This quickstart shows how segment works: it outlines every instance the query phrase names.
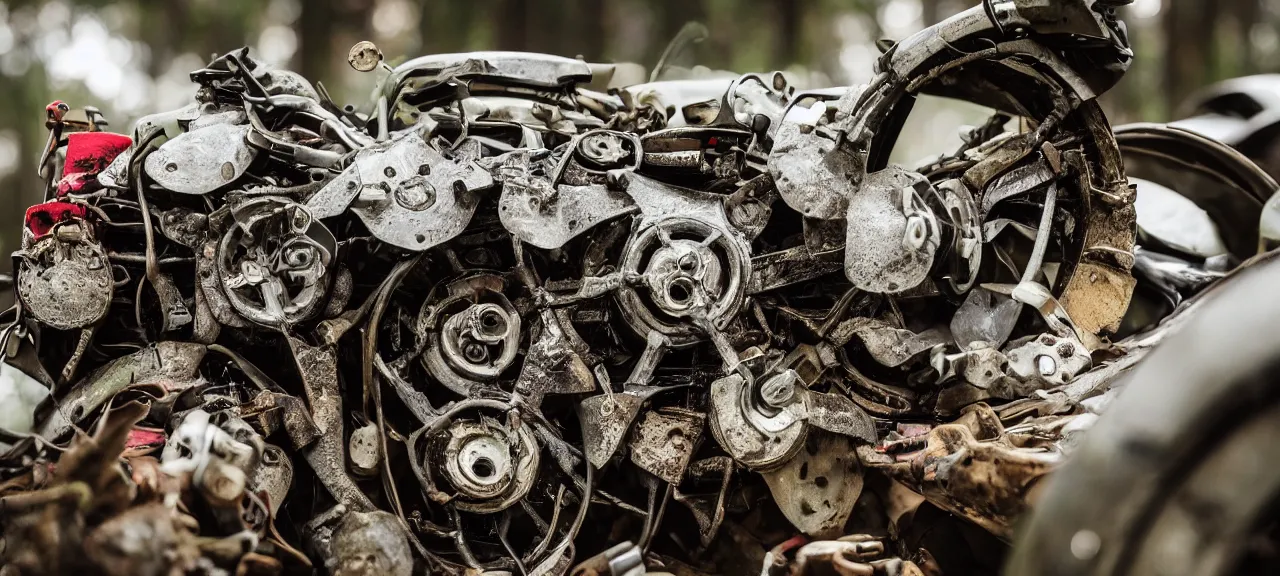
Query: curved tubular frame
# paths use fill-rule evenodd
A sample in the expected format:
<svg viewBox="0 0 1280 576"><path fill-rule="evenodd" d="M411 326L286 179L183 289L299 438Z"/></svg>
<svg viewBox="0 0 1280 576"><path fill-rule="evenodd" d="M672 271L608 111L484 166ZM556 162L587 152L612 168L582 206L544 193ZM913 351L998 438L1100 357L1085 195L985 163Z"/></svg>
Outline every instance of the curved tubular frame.
<svg viewBox="0 0 1280 576"><path fill-rule="evenodd" d="M1061 271L1054 292L1081 332L1100 335L1116 331L1127 307L1135 284L1131 271L1136 233L1136 216L1120 150L1088 80L1049 47L1030 37L995 43L991 38L997 28L980 5L903 41L887 53L880 63L883 70L859 96L840 101L844 119L834 126L845 137L836 152L854 156L853 189L857 189L866 174L882 168L918 93L934 80L976 62L1028 56L1041 66L1009 66L1009 70L1044 85L1054 100L1054 110L1045 118L1039 118L1039 128L1021 137L1019 157L1004 164L1009 168L1019 159L1038 152L1048 143L1049 131L1063 123L1073 124L1086 135L1086 151L1094 156L1095 163L1067 162L1080 171L1080 189L1083 213L1076 230L1077 246L1069 250ZM957 52L956 44L970 44L983 40L991 42L991 47L931 66L942 55Z"/></svg>

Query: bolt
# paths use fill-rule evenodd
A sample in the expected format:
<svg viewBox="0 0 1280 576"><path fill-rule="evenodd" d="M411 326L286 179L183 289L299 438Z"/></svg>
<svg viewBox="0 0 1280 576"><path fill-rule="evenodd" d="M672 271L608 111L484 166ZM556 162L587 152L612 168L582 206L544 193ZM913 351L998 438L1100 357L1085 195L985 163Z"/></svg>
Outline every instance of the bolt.
<svg viewBox="0 0 1280 576"><path fill-rule="evenodd" d="M1036 358L1039 373L1043 376L1049 376L1054 375L1057 371L1057 362L1050 355L1041 355Z"/></svg>
<svg viewBox="0 0 1280 576"><path fill-rule="evenodd" d="M903 242L904 246L910 250L917 251L922 249L926 242L928 235L927 225L924 219L918 216L912 216L907 218Z"/></svg>
<svg viewBox="0 0 1280 576"><path fill-rule="evenodd" d="M487 351L484 346L478 343L472 342L466 345L463 350L464 355L468 361L475 363L483 362L487 357Z"/></svg>
<svg viewBox="0 0 1280 576"><path fill-rule="evenodd" d="M1070 542L1070 549L1073 556L1080 560L1087 561L1093 559L1100 552L1101 540L1098 534L1090 530L1080 530L1073 535Z"/></svg>
<svg viewBox="0 0 1280 576"><path fill-rule="evenodd" d="M761 385L760 392L761 398L767 406L776 409L780 409L792 403L796 394L796 381L799 377L793 370L787 370L768 379Z"/></svg>
<svg viewBox="0 0 1280 576"><path fill-rule="evenodd" d="M679 257L678 261L678 265L681 270L688 272L695 270L698 266L699 256L693 252L689 252Z"/></svg>
<svg viewBox="0 0 1280 576"><path fill-rule="evenodd" d="M400 206L408 210L419 211L429 208L435 203L436 197L434 188L423 177L418 176L402 182L396 189L394 193L394 199Z"/></svg>

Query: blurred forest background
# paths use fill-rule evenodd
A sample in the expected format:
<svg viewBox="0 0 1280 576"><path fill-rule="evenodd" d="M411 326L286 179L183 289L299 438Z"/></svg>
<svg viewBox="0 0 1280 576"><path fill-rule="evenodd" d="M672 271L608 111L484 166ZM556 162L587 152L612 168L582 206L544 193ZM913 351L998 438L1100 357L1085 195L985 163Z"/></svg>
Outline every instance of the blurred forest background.
<svg viewBox="0 0 1280 576"><path fill-rule="evenodd" d="M113 131L129 133L136 117L185 105L195 94L187 75L213 56L248 44L261 60L300 71L313 81L322 81L339 102L363 105L377 77L352 71L344 61L349 46L362 39L374 40L393 64L419 54L490 49L541 51L605 62L632 62L651 67L680 28L688 21L704 22L711 36L682 54L677 65L741 72L786 69L810 85L853 85L870 79L878 38L899 39L976 3L971 0L62 0L0 2L0 196L0 254L16 250L23 209L41 199L35 164L48 135L43 125L44 105L58 98L77 108L92 104L105 112ZM1280 0L1137 0L1123 11L1138 58L1128 77L1103 100L1113 122L1172 119L1184 98L1201 86L1228 77L1280 70ZM981 121L980 112L942 103L917 112L904 138L936 144L938 131L953 135L960 123Z"/></svg>

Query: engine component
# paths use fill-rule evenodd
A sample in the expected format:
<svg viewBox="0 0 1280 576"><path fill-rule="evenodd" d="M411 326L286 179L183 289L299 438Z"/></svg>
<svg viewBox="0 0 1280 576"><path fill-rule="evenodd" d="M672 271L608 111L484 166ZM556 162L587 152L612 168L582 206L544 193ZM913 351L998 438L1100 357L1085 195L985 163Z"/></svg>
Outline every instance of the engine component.
<svg viewBox="0 0 1280 576"><path fill-rule="evenodd" d="M621 264L623 273L644 279L641 288L622 288L619 294L619 302L623 316L631 327L642 336L651 330L659 332L671 339L673 346L679 347L694 344L707 329L723 329L743 305L746 283L751 271L746 243L731 233L699 219L672 217L656 222L635 234L628 243Z"/></svg>
<svg viewBox="0 0 1280 576"><path fill-rule="evenodd" d="M887 48L865 87L812 87L784 72L645 84L600 91L618 67L538 54L487 52L423 56L391 69L371 42L354 45L347 61L358 71L388 70L367 106L338 106L320 85L257 61L245 49L224 54L190 76L199 89L192 105L139 120L130 137L101 132L102 114L56 101L44 111L52 139L40 164L50 200L29 210L14 282L21 306L5 317L0 390L19 390L16 417L0 414L0 562L35 572L142 572L394 574L642 574L991 574L1029 503L1103 411L1117 379L1235 270L1270 234L1258 194L1270 181L1213 143L1156 126L1112 131L1096 100L1129 66L1133 54L1112 0L987 1ZM1250 192L1211 219L1230 255L1198 253L1138 217L1125 163L1142 156L1172 156ZM918 95L948 96L993 109L988 122L964 132L962 147L914 167L888 161ZM1061 550L1096 551L1087 534Z"/></svg>
<svg viewBox="0 0 1280 576"><path fill-rule="evenodd" d="M520 348L521 322L519 314L502 292L505 286L501 277L490 275L479 275L468 279L456 281L445 287L443 299L434 304L430 299L419 314L418 333L427 335L422 360L432 376L459 394L469 394L471 386L481 382L491 382L512 365Z"/></svg>
<svg viewBox="0 0 1280 576"><path fill-rule="evenodd" d="M232 308L244 317L263 326L278 327L294 324L311 318L325 305L333 278L331 268L337 247L335 238L306 208L297 204L268 197L246 202L232 209L233 225L221 236L216 259L218 277L222 281L223 291Z"/></svg>
<svg viewBox="0 0 1280 576"><path fill-rule="evenodd" d="M411 460L431 499L449 503L461 510L472 512L498 512L508 508L524 497L533 486L540 459L538 447L532 431L523 425L513 430L490 420L482 419L478 422L457 421L438 434L430 434L425 437L427 466ZM443 479L456 493L448 494L439 490L435 478ZM423 429L409 439L412 451Z"/></svg>
<svg viewBox="0 0 1280 576"><path fill-rule="evenodd" d="M23 248L18 254L17 295L38 322L63 330L88 327L97 323L107 314L115 285L106 251L97 240L93 225L87 218L87 212L81 205L55 201L31 207L27 212Z"/></svg>

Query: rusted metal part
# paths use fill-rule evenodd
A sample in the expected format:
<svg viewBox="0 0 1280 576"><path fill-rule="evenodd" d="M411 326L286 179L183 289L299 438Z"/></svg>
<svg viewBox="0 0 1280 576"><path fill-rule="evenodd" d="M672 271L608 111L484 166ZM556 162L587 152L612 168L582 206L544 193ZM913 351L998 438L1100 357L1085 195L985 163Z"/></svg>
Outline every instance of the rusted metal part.
<svg viewBox="0 0 1280 576"><path fill-rule="evenodd" d="M1230 281L1231 258L1189 253L1137 229L1134 200L1116 138L1095 100L1131 63L1132 53L1112 0L990 0L884 49L870 82L861 87L813 87L785 72L607 87L617 67L537 54L490 52L425 56L391 70L377 46L361 41L347 55L356 71L389 70L367 106L339 107L323 87L234 50L192 73L196 104L139 120L132 139L102 132L101 113L54 102L45 114L52 137L41 168L60 199L29 210L15 280L21 305L5 316L0 398L51 397L34 413L21 401L15 419L0 409L0 503L21 510L22 535L39 525L29 510L55 509L63 526L109 527L84 555L77 535L54 548L88 574L157 563L145 545L120 558L107 540L150 529L172 549L167 572L193 571L187 560L231 573L291 573L313 567L331 573L564 574L728 573L801 574L964 574L995 556L1030 497L1118 393L1117 382L1219 282ZM995 109L989 120L961 135L964 145L918 167L888 161L918 95L942 95ZM76 472L81 452L57 442L107 423L113 439L94 476L52 485L49 470ZM657 68L673 74L672 52L699 34L696 26L680 36ZM12 556L27 562L33 549L24 535ZM118 405L138 417L117 431ZM118 474L115 436L130 470ZM94 513L83 517L72 502L87 499Z"/></svg>
<svg viewBox="0 0 1280 576"><path fill-rule="evenodd" d="M700 542L703 547L708 547L716 537L724 520L726 501L735 464L731 458L721 456L692 462L687 472L692 476L699 477L705 476L714 481L716 472L721 476L713 494L684 493L677 487L672 488L672 500L685 506L691 512L699 526Z"/></svg>
<svg viewBox="0 0 1280 576"><path fill-rule="evenodd" d="M160 274L156 277L156 281L151 284L159 301L162 316L161 327L161 332L171 332L192 323L192 316L172 279L167 275Z"/></svg>
<svg viewBox="0 0 1280 576"><path fill-rule="evenodd" d="M832 250L815 253L807 247L798 247L754 257L752 261L753 274L747 292L751 294L767 292L788 286L821 278L843 269L841 250Z"/></svg>
<svg viewBox="0 0 1280 576"><path fill-rule="evenodd" d="M378 473L383 455L377 441L378 430L375 424L367 424L352 431L349 441L348 450L351 471L359 477L369 477L374 476Z"/></svg>
<svg viewBox="0 0 1280 576"><path fill-rule="evenodd" d="M794 563L786 574L797 575L837 574L841 576L924 576L924 572L914 562L886 556L885 544L869 535L855 534L837 539L811 542L796 550Z"/></svg>
<svg viewBox="0 0 1280 576"><path fill-rule="evenodd" d="M278 446L266 444L260 461L251 480L254 489L265 493L272 518L277 517L281 506L287 497L292 488L294 473L292 462L287 453Z"/></svg>
<svg viewBox="0 0 1280 576"><path fill-rule="evenodd" d="M577 341L568 335L564 326L572 326L562 319L562 314L544 310L541 315L541 324L536 338L531 344L526 354L523 367L515 384L515 391L529 397L531 403L536 405L545 394L571 394L592 392L596 386L591 371L586 364Z"/></svg>
<svg viewBox="0 0 1280 576"><path fill-rule="evenodd" d="M224 518L233 514L240 519L252 519L254 515L243 508L250 486L250 477L261 463L265 445L262 439L242 420L230 417L220 424L212 422L210 414L199 408L184 414L169 438L161 454L159 473L174 477L189 478L190 485L212 509L218 511L218 523L235 526L238 522L227 522ZM252 520L245 520L245 524L253 524Z"/></svg>
<svg viewBox="0 0 1280 576"><path fill-rule="evenodd" d="M535 474L539 461L539 455L532 431L524 425L510 431L496 422L481 419L480 423L457 421L447 429L447 438L438 439L445 444L439 458L443 461L444 470L431 472L440 474L457 492L450 502L459 509L470 512L497 512L512 506L532 489Z"/></svg>
<svg viewBox="0 0 1280 576"><path fill-rule="evenodd" d="M54 400L51 410L37 430L40 435L50 439L61 438L82 424L83 420L128 387L149 384L158 384L169 390L180 390L191 385L206 349L203 345L188 343L166 341L116 360L87 375L78 382L61 398Z"/></svg>
<svg viewBox="0 0 1280 576"><path fill-rule="evenodd" d="M630 444L630 459L640 468L672 484L680 483L703 434L706 418L704 414L684 410L671 409L664 411L646 411L635 426Z"/></svg>
<svg viewBox="0 0 1280 576"><path fill-rule="evenodd" d="M1023 309L1023 304L1008 296L979 287L971 291L953 317L949 328L956 343L965 348L975 342L986 342L997 346L1002 345L1008 340Z"/></svg>
<svg viewBox="0 0 1280 576"><path fill-rule="evenodd" d="M892 167L867 176L850 201L847 214L848 234L846 240L845 263L846 274L855 287L874 293L898 293L914 288L922 283L933 266L933 261L941 240L936 218L924 204L924 195L933 191L923 176L897 167Z"/></svg>
<svg viewBox="0 0 1280 576"><path fill-rule="evenodd" d="M448 284L439 298L429 298L419 314L418 333L425 346L422 361L431 375L455 392L466 394L473 388L492 381L513 365L517 355L522 323L520 316L504 293L506 287L504 279L493 275L477 275Z"/></svg>
<svg viewBox="0 0 1280 576"><path fill-rule="evenodd" d="M302 205L267 197L246 202L232 209L234 221L218 245L215 263L222 290L229 304L239 315L263 326L282 327L308 320L325 307L333 280L333 263L336 241L328 230Z"/></svg>
<svg viewBox="0 0 1280 576"><path fill-rule="evenodd" d="M994 411L982 403L971 407L955 422L934 427L924 438L909 438L877 449L859 448L859 457L866 466L880 469L924 495L934 505L962 516L998 536L1007 539L1012 537L1013 521L1029 508L1036 486L1060 462L1061 456L1038 449L1015 448L1004 436L1005 431Z"/></svg>
<svg viewBox="0 0 1280 576"><path fill-rule="evenodd" d="M378 238L390 244L412 250L423 250L442 243L461 233L477 207L476 192L493 185L493 177L476 165L469 149L451 151L448 159L416 131L411 131L384 147L363 149L353 164L310 199L307 205L317 218L326 218L342 213L349 205Z"/></svg>
<svg viewBox="0 0 1280 576"><path fill-rule="evenodd" d="M839 535L850 515L863 487L863 476L857 456L852 452L852 443L847 437L816 431L810 433L802 450L779 468L763 474L775 501L786 517L800 532L815 537L833 537Z"/></svg>
<svg viewBox="0 0 1280 576"><path fill-rule="evenodd" d="M256 156L257 151L245 142L251 127L245 125L213 124L203 128L183 133L165 142L158 150L147 157L145 168L148 176L158 184L172 191L185 194L205 194L232 183L243 175Z"/></svg>
<svg viewBox="0 0 1280 576"><path fill-rule="evenodd" d="M786 462L801 449L808 431L808 425L802 416L799 403L789 399L780 409L753 405L751 385L739 375L732 375L714 382L711 387L710 428L715 439L738 462L752 468L769 469Z"/></svg>
<svg viewBox="0 0 1280 576"><path fill-rule="evenodd" d="M310 545L325 559L323 565L330 574L352 576L370 576L376 574L406 576L413 573L414 560L413 553L403 526L394 515L378 510L366 512L348 510L341 504L317 517L308 526L308 537Z"/></svg>
<svg viewBox="0 0 1280 576"><path fill-rule="evenodd" d="M1123 177L1124 168L1115 139L1100 109L1093 104L1083 106L1080 110L1093 137L1110 145L1104 148L1098 170L1086 172L1093 200L1100 209L1091 212L1085 223L1086 229L1079 263L1062 290L1060 300L1081 331L1096 334L1115 333L1129 304L1135 282L1131 274L1136 220L1131 191Z"/></svg>
<svg viewBox="0 0 1280 576"><path fill-rule="evenodd" d="M634 544L630 542L622 542L607 550L582 562L574 567L569 573L573 576L634 576L651 573L645 570L641 550Z"/></svg>
<svg viewBox="0 0 1280 576"><path fill-rule="evenodd" d="M897 367L947 341L945 333L941 330L936 329L918 334L896 327L877 319L861 317L855 317L844 321L837 325L826 337L832 342L842 345L855 338L859 340L876 362L889 367Z"/></svg>
<svg viewBox="0 0 1280 576"><path fill-rule="evenodd" d="M591 131L576 137L561 158L545 157L535 161L528 152L510 154L494 169L504 188L497 210L503 225L518 238L540 248L555 249L601 223L636 210L636 203L625 190L624 175L638 169L642 158L642 145L636 135L610 131Z"/></svg>
<svg viewBox="0 0 1280 576"><path fill-rule="evenodd" d="M28 210L23 249L16 254L18 269L16 286L19 299L37 321L62 330L84 328L97 323L106 315L114 290L111 265L105 250L97 240L93 224L78 205L57 201L40 205Z"/></svg>
<svg viewBox="0 0 1280 576"><path fill-rule="evenodd" d="M584 427L590 436L590 440L584 443L584 451L589 462L596 468L602 468L615 454L640 411L644 398L636 394L624 393L606 394L585 399L579 404L578 411Z"/></svg>
<svg viewBox="0 0 1280 576"><path fill-rule="evenodd" d="M250 321L236 312L232 306L224 291L224 285L221 281L217 272L218 267L216 263L217 251L217 244L213 242L206 242L197 249L196 272L200 282L196 288L200 298L204 301L209 314L219 325L228 327L243 328L251 325ZM206 333L213 328L204 328L200 333ZM197 319L201 318L198 312Z"/></svg>
<svg viewBox="0 0 1280 576"><path fill-rule="evenodd" d="M355 483L346 471L346 463L342 401L338 379L337 355L331 347L313 347L295 338L288 338L289 346L294 356L314 422L320 434L313 444L301 450L307 461L315 471L319 481L338 502L354 511L363 511L375 509L372 501Z"/></svg>
<svg viewBox="0 0 1280 576"><path fill-rule="evenodd" d="M742 307L750 274L749 248L741 237L727 227L716 224L715 217L704 219L681 216L671 216L660 219L639 231L627 244L621 267L624 274L634 274L643 279L636 288L627 287L617 292L624 319L638 334L645 335L654 330L671 339L672 346L683 347L697 343L704 336L691 320L702 314L715 328L723 329ZM680 202L653 210L679 210ZM723 218L723 211L713 212Z"/></svg>
<svg viewBox="0 0 1280 576"><path fill-rule="evenodd" d="M405 576L412 573L413 561L411 550L400 524L391 514L380 511L367 512L352 512L346 515L333 536L332 545L332 556L336 561L332 574L348 576L367 576L378 574Z"/></svg>
<svg viewBox="0 0 1280 576"><path fill-rule="evenodd" d="M834 140L815 134L813 125L796 122L783 122L775 137L773 153L770 157L770 173L777 184L781 196L787 204L807 217L823 219L835 219L843 217L848 211L849 185L843 175L852 170L853 158L847 155L833 154L836 148Z"/></svg>

